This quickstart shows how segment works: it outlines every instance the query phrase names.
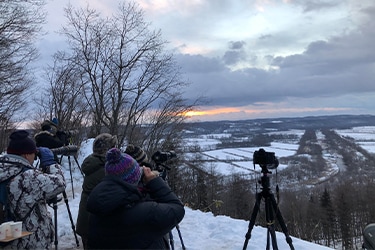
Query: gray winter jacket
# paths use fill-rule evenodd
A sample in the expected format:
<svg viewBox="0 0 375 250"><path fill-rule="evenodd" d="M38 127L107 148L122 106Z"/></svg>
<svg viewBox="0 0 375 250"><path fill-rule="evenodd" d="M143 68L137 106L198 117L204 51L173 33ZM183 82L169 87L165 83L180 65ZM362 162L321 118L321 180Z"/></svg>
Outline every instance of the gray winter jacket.
<svg viewBox="0 0 375 250"><path fill-rule="evenodd" d="M10 182L8 188L8 199L11 213L13 214L15 221L23 221L23 231L28 231L33 233L29 236L23 237L13 241L5 249L50 249L54 236L54 229L51 216L48 210L46 201L65 191L65 180L59 164L54 164L47 167L45 173L40 170L35 168L22 156L8 154L3 157L10 163L0 163L0 182L5 180L18 173ZM25 171L19 171L23 169Z"/></svg>

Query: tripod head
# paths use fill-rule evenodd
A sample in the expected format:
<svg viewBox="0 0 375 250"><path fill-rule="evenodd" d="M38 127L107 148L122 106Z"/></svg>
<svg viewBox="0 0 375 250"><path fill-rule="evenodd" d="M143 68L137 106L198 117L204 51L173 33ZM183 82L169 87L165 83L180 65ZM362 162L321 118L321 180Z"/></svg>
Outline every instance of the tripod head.
<svg viewBox="0 0 375 250"><path fill-rule="evenodd" d="M273 173L272 172L268 170L266 166L261 166L262 168L262 172L261 170L262 175L260 179L259 181L258 179L258 183L261 184L262 188L262 190L268 190L269 192L270 188L270 179L268 175L269 174Z"/></svg>

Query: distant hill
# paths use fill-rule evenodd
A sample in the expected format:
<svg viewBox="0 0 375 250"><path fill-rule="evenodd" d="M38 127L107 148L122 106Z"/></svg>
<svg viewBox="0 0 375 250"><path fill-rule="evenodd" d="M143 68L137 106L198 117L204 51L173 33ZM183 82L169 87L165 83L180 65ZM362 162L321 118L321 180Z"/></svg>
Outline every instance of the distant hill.
<svg viewBox="0 0 375 250"><path fill-rule="evenodd" d="M187 123L188 129L199 134L216 133L220 133L224 131L231 130L234 128L237 130L249 130L253 131L256 130L260 131L265 130L274 130L283 131L293 129L347 129L360 126L375 126L375 116L371 115L336 115L332 116L312 116L292 118L280 118L258 119L235 121L223 121L203 122Z"/></svg>

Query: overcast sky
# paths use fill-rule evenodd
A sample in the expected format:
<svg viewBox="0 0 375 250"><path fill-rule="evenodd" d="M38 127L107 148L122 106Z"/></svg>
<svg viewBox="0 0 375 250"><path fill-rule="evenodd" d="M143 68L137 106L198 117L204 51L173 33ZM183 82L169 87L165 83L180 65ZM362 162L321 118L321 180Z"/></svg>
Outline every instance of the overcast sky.
<svg viewBox="0 0 375 250"><path fill-rule="evenodd" d="M169 41L169 49L173 50L184 77L191 84L184 94L185 98L194 98L203 94L209 101L208 106L200 107L200 111L206 111L205 115L195 116L193 120L223 120L248 119L269 117L273 118L318 115L345 114L375 114L375 0L370 0L136 0L144 11L146 21L151 22L151 29L161 30L163 39ZM40 43L43 61L63 45L62 38L53 33L64 24L63 9L70 2L66 0L48 0L47 9L49 14L45 28L49 33ZM89 1L89 6L107 14L115 11L121 0L92 0L88 1L74 0L71 4L85 6Z"/></svg>

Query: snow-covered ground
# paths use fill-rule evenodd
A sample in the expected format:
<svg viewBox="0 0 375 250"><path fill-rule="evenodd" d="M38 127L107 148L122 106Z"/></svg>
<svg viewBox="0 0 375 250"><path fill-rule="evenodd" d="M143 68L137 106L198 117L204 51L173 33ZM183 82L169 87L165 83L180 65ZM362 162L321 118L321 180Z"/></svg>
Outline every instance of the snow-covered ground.
<svg viewBox="0 0 375 250"><path fill-rule="evenodd" d="M185 209L186 213L184 219L179 225L179 229L182 241L187 250L214 250L223 249L228 250L233 249L242 249L244 244L245 238L248 228L248 222L243 220L232 219L226 216L215 216L211 213L204 213L200 211L190 209L186 207ZM70 221L67 216L66 206L60 204L58 216L59 243L57 248L64 249L77 249L77 247ZM267 229L260 227L254 227L252 231L252 236L248 243L247 249L256 250L265 249L267 238ZM303 250L316 250L331 249L326 247L305 241L292 237L294 249ZM277 233L277 242L280 249L290 249L286 242L284 233ZM78 204L79 196L69 201L71 211L75 219L78 211ZM172 230L175 249L183 249L177 229ZM80 241L80 248L82 248Z"/></svg>
<svg viewBox="0 0 375 250"><path fill-rule="evenodd" d="M346 136L354 139L360 146L366 150L371 153L375 153L375 126L364 126L360 127L356 127L352 129L338 130L335 131L342 136Z"/></svg>

